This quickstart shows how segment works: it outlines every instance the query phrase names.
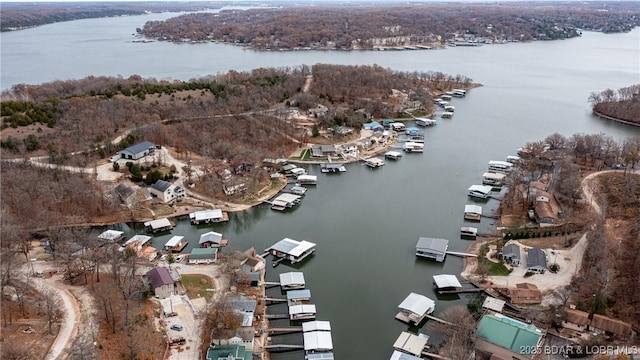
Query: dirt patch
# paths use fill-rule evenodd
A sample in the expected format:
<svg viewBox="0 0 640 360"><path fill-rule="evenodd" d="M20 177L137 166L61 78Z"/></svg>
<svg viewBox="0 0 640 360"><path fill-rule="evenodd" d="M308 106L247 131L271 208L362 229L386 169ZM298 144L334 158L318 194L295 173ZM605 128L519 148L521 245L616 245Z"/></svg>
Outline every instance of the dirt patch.
<svg viewBox="0 0 640 360"><path fill-rule="evenodd" d="M22 317L22 312L17 303L3 299L0 321L3 325L2 331L0 337L2 341L2 358L20 358L45 359L47 354L55 339L59 329L58 325L52 326L53 335L48 334L48 325L43 313L39 315L36 307L28 304L25 307L26 317Z"/></svg>

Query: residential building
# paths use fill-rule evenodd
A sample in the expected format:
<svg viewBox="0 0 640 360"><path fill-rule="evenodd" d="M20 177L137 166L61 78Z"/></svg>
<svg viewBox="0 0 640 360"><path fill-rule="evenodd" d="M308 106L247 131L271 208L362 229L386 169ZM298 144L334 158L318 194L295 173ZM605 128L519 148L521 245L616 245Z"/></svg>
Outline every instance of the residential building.
<svg viewBox="0 0 640 360"><path fill-rule="evenodd" d="M215 247L210 247L206 248L193 248L189 256L188 264L210 264L216 262L217 253L218 249Z"/></svg>
<svg viewBox="0 0 640 360"><path fill-rule="evenodd" d="M527 250L527 272L534 272L542 274L547 270L547 266L546 255L544 251L538 248L531 248Z"/></svg>
<svg viewBox="0 0 640 360"><path fill-rule="evenodd" d="M156 267L147 272L145 276L150 285L151 289L156 297L163 299L173 295L175 292L175 283L168 269L163 267Z"/></svg>
<svg viewBox="0 0 640 360"><path fill-rule="evenodd" d="M159 180L150 187L150 193L154 196L158 198L163 202L168 202L175 199L185 197L186 193L183 187L175 185L169 182L163 180Z"/></svg>
<svg viewBox="0 0 640 360"><path fill-rule="evenodd" d="M519 266L521 258L520 249L520 245L513 243L503 246L502 251L502 258L505 262L510 264L514 266Z"/></svg>
<svg viewBox="0 0 640 360"><path fill-rule="evenodd" d="M537 353L536 349L541 346L544 336L543 332L532 324L527 324L500 314L487 314L482 317L478 325L476 332L476 348L479 352L502 359L525 360L531 359Z"/></svg>

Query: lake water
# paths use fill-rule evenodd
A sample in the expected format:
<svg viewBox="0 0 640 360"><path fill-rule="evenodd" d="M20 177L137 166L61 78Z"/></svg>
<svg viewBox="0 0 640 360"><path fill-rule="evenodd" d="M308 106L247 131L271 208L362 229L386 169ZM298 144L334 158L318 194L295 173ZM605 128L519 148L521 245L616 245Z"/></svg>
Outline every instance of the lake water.
<svg viewBox="0 0 640 360"><path fill-rule="evenodd" d="M630 33L609 35L587 32L580 38L562 41L523 43L426 51L348 52L326 51L300 52L256 52L221 44L132 43L132 34L148 20L166 18L169 13L144 16L82 20L2 34L2 90L19 83L36 83L94 75L127 76L134 74L161 79L187 79L226 71L320 63L361 65L374 64L401 71L437 71L468 76L484 86L470 91L465 99L452 99L456 116L424 130L426 141L424 154L407 154L398 162L388 161L384 167L373 170L358 164L348 164L346 174L322 175L317 167L309 167L310 173L319 175L318 185L309 190L301 205L291 212L281 213L262 207L231 215L230 223L198 228L182 220L172 234L155 237L154 244L160 247L172 235L183 235L195 245L200 234L210 230L221 232L230 240L230 248L242 250L252 246L260 251L285 237L318 243L316 255L297 268L303 271L320 319L331 321L336 357L342 359L388 359L395 339L407 326L393 319L398 305L410 291L436 299L431 287L432 275L444 273L458 274L462 266L461 259L449 255L443 264L415 258L415 244L420 236L450 238L450 250L464 251L470 243L458 237L465 204L471 203L465 194L468 187L479 182L489 160L503 160L525 142L539 140L554 132L565 134L603 132L620 140L628 136L640 136L640 129L602 120L592 116L587 101L590 92L623 87L640 82L640 29ZM292 267L282 264L274 269L268 267L267 280L276 280L280 272L290 271ZM436 316L448 305L466 301L461 299L437 299ZM274 338L274 342L300 341L301 335ZM481 204L487 213L498 207L495 199ZM299 353L278 354L277 359L302 359ZM487 218L478 226L482 229L493 225ZM125 227L129 236L138 230ZM275 306L272 311L285 311Z"/></svg>

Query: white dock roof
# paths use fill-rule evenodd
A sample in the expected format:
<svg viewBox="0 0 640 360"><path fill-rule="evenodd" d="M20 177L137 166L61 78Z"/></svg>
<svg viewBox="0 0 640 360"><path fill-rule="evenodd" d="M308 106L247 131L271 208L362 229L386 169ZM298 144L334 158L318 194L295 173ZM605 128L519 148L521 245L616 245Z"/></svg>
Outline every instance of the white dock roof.
<svg viewBox="0 0 640 360"><path fill-rule="evenodd" d="M482 207L478 205L465 205L465 208L464 212L467 213L482 214Z"/></svg>
<svg viewBox="0 0 640 360"><path fill-rule="evenodd" d="M290 315L299 314L303 314L310 313L315 314L316 312L316 306L312 304L303 304L299 305L294 305L289 307L289 313Z"/></svg>
<svg viewBox="0 0 640 360"><path fill-rule="evenodd" d="M488 194L492 191L492 187L487 185L473 185L468 188L468 191L476 191Z"/></svg>
<svg viewBox="0 0 640 360"><path fill-rule="evenodd" d="M286 296L288 301L289 300L304 299L308 299L311 297L311 293L309 289L303 289L299 290L288 290Z"/></svg>
<svg viewBox="0 0 640 360"><path fill-rule="evenodd" d="M130 244L136 241L139 241L141 246L145 244L151 240L151 236L143 235L138 235L135 235L125 242L123 245L125 247Z"/></svg>
<svg viewBox="0 0 640 360"><path fill-rule="evenodd" d="M165 245L165 247L174 247L180 244L180 243L184 238L184 236L173 236Z"/></svg>
<svg viewBox="0 0 640 360"><path fill-rule="evenodd" d="M200 236L199 244L202 244L207 242L211 242L216 244L220 244L222 239L222 234L215 232L212 231L205 233Z"/></svg>
<svg viewBox="0 0 640 360"><path fill-rule="evenodd" d="M297 180L302 181L317 181L317 176L315 175L311 175L303 174L305 175L301 175L297 176Z"/></svg>
<svg viewBox="0 0 640 360"><path fill-rule="evenodd" d="M506 302L503 300L498 299L488 296L485 300L482 306L484 308L495 311L501 313L503 309Z"/></svg>
<svg viewBox="0 0 640 360"><path fill-rule="evenodd" d="M401 352L397 350L394 350L390 358L390 360L422 360L422 358L412 355Z"/></svg>
<svg viewBox="0 0 640 360"><path fill-rule="evenodd" d="M434 308L435 302L423 295L418 294L411 292L405 299L398 307L403 310L407 310L415 314L422 315L426 314L429 310Z"/></svg>
<svg viewBox="0 0 640 360"><path fill-rule="evenodd" d="M124 232L115 230L106 230L98 236L98 239L103 240L110 241L114 241L120 237L124 234Z"/></svg>
<svg viewBox="0 0 640 360"><path fill-rule="evenodd" d="M149 221L144 223L145 226L150 227L153 229L157 229L165 227L171 227L171 222L166 218L162 218L164 219L160 219Z"/></svg>
<svg viewBox="0 0 640 360"><path fill-rule="evenodd" d="M296 285L301 284L303 287L305 284L304 274L301 272L289 272L287 273L283 273L279 275L280 281L281 286L285 287L291 285Z"/></svg>
<svg viewBox="0 0 640 360"><path fill-rule="evenodd" d="M208 210L198 211L189 214L190 218L191 219L195 219L196 221L200 221L214 219L222 218L222 210L220 209L210 209Z"/></svg>
<svg viewBox="0 0 640 360"><path fill-rule="evenodd" d="M302 323L302 326L303 332L318 331L331 331L330 321L308 321L310 322L306 322Z"/></svg>
<svg viewBox="0 0 640 360"><path fill-rule="evenodd" d="M438 288L445 288L450 287L461 288L462 286L455 275L441 274L439 275L435 275L434 274L433 279L435 283Z"/></svg>
<svg viewBox="0 0 640 360"><path fill-rule="evenodd" d="M307 332L303 334L304 338L304 351L329 351L333 350L332 338L331 337L331 332L323 331L315 331L311 332Z"/></svg>
<svg viewBox="0 0 640 360"><path fill-rule="evenodd" d="M297 241L289 238L285 238L273 245L270 249L274 250L291 255L292 256L297 257L301 255L305 252L315 247L317 245L314 243L303 240L304 241Z"/></svg>
<svg viewBox="0 0 640 360"><path fill-rule="evenodd" d="M386 155L396 157L400 156L400 158L403 154L401 152L395 151L389 151L384 154Z"/></svg>
<svg viewBox="0 0 640 360"><path fill-rule="evenodd" d="M420 356L426 345L428 340L428 336L420 336L412 334L408 332L403 331L394 343L393 347L398 350L406 352L413 355Z"/></svg>
<svg viewBox="0 0 640 360"><path fill-rule="evenodd" d="M437 238L420 237L416 246L416 249L424 249L436 252L445 253L448 247L449 240Z"/></svg>
<svg viewBox="0 0 640 360"><path fill-rule="evenodd" d="M488 178L498 180L503 180L506 176L507 175L500 173L496 173L486 172L481 176L484 178Z"/></svg>
<svg viewBox="0 0 640 360"><path fill-rule="evenodd" d="M274 198L274 202L282 202L291 203L301 198L301 196L293 194L285 193L284 193L280 195L275 199Z"/></svg>

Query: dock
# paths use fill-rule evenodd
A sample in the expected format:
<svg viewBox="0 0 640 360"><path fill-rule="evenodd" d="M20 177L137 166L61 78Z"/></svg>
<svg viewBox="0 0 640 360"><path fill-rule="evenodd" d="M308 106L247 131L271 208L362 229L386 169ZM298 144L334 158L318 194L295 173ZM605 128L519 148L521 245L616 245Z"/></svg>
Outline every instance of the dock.
<svg viewBox="0 0 640 360"><path fill-rule="evenodd" d="M430 358L441 359L448 360L450 359L437 354L424 351L421 354L421 355L426 356Z"/></svg>
<svg viewBox="0 0 640 360"><path fill-rule="evenodd" d="M262 298L266 301L279 303L280 302L287 302L287 299L282 298L278 298L264 297L266 298Z"/></svg>
<svg viewBox="0 0 640 360"><path fill-rule="evenodd" d="M286 334L302 332L302 327L275 327L273 328L268 328L266 331L271 334L276 333L282 334Z"/></svg>
<svg viewBox="0 0 640 360"><path fill-rule="evenodd" d="M289 315L287 314L265 314L264 317L268 319L289 319Z"/></svg>
<svg viewBox="0 0 640 360"><path fill-rule="evenodd" d="M469 289L464 289L444 290L437 290L437 293L442 295L447 294L471 293L473 293L485 292L485 288L467 288Z"/></svg>
<svg viewBox="0 0 640 360"><path fill-rule="evenodd" d="M291 351L300 350L304 350L304 346L302 345L279 344L270 344L272 345L266 345L262 348L268 351L279 352Z"/></svg>
<svg viewBox="0 0 640 360"><path fill-rule="evenodd" d="M431 320L432 320L448 325L453 326L457 326L457 325L431 315L426 314L425 317Z"/></svg>
<svg viewBox="0 0 640 360"><path fill-rule="evenodd" d="M474 254L462 252L446 251L446 254L451 255L462 257L478 257L478 255L476 254Z"/></svg>

